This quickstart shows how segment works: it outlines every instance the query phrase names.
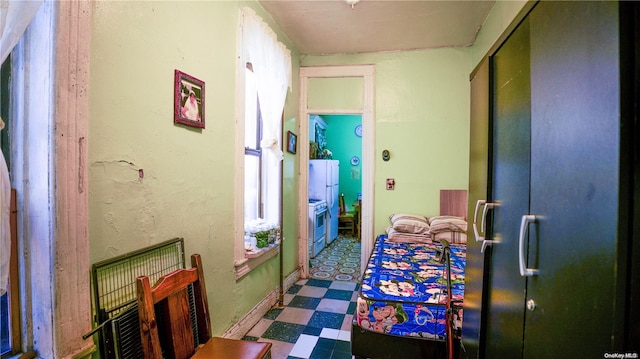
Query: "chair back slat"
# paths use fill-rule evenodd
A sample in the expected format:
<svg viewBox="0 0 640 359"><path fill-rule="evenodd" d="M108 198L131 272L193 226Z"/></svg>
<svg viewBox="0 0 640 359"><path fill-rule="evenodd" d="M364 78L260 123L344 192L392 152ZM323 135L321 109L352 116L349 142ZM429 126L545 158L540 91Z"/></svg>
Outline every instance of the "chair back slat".
<svg viewBox="0 0 640 359"><path fill-rule="evenodd" d="M160 303L163 313L163 321L159 327L166 328L161 338L162 342L166 344L166 349L170 353L170 357L178 359L181 358L190 358L195 352L195 347L192 327L189 318L189 310L188 289L184 288L173 294L168 297Z"/></svg>
<svg viewBox="0 0 640 359"><path fill-rule="evenodd" d="M155 285L151 286L149 277L143 276L137 278L137 282L140 330L142 340L144 359L161 359L163 348L168 359L185 359L191 357L195 352L195 342L204 343L209 340L211 327L208 309L208 304L202 264L200 255L195 254L191 256L192 269L179 269L168 274L159 279ZM191 284L195 302L198 341L194 340L194 334L191 322L190 311L189 288Z"/></svg>
<svg viewBox="0 0 640 359"><path fill-rule="evenodd" d="M198 281L198 274L195 268L189 269L181 269L170 273L160 278L152 288L153 303L157 303L169 297L181 289L186 288L191 284Z"/></svg>
<svg viewBox="0 0 640 359"><path fill-rule="evenodd" d="M161 359L162 357L159 334L155 317L154 303L152 299L152 294L149 276L137 277L137 296L141 338L144 358L149 359Z"/></svg>

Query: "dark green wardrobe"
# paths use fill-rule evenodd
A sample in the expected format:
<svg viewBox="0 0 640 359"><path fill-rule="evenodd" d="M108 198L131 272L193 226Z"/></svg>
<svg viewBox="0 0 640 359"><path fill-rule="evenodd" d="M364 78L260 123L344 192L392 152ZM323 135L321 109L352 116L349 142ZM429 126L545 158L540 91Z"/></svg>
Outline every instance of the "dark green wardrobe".
<svg viewBox="0 0 640 359"><path fill-rule="evenodd" d="M470 226L463 331L464 357L497 358L603 358L608 353L639 353L638 278L638 224L638 131L636 107L638 103L637 46L637 5L630 3L584 1L544 2L534 5L471 77L472 111L469 201L469 218L476 223ZM487 101L487 107L474 105L474 101ZM484 181L487 187L477 186Z"/></svg>

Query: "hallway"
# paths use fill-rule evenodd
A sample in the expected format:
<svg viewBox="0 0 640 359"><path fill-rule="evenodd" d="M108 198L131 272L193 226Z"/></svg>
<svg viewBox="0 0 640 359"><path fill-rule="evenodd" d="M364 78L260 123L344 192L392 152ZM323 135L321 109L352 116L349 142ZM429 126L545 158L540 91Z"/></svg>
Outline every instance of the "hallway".
<svg viewBox="0 0 640 359"><path fill-rule="evenodd" d="M344 359L352 358L350 344L350 328L356 306L356 301L359 284L355 282L322 280L312 279L300 279L288 290L284 298L285 308L272 308L247 334L243 339L272 342L272 359Z"/></svg>
<svg viewBox="0 0 640 359"><path fill-rule="evenodd" d="M359 282L360 278L359 272L360 268L361 247L359 239L339 232L338 237L327 247L326 247L315 257L310 260L309 277L316 279L321 279L339 281Z"/></svg>

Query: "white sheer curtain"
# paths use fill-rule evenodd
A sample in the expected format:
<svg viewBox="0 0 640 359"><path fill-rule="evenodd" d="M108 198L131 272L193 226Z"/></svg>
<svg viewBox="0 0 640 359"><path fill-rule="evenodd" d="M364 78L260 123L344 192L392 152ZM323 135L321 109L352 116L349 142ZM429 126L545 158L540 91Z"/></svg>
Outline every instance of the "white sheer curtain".
<svg viewBox="0 0 640 359"><path fill-rule="evenodd" d="M265 167L263 173L265 200L265 207L264 216L267 221L275 223L280 223L281 174L279 168L284 155L281 149L282 137L282 114L288 90L291 86L291 55L289 49L277 40L277 36L269 26L250 8L241 9L243 63L251 62L256 82L260 108L263 121L263 131L261 145L263 152Z"/></svg>
<svg viewBox="0 0 640 359"><path fill-rule="evenodd" d="M14 47L20 39L26 28L37 12L42 3L42 0L36 1L10 1L3 1L0 5L0 64L4 62ZM5 293L8 285L9 265L10 260L11 238L9 223L10 217L10 187L9 174L4 156L0 155L0 295ZM4 129L4 122L0 118L0 130Z"/></svg>
<svg viewBox="0 0 640 359"><path fill-rule="evenodd" d="M277 36L266 23L249 8L242 9L243 17L243 39L244 57L246 62L251 62L256 79L261 112L265 126L263 130L263 139L260 146L269 150L278 162L284 158L281 147L281 118L287 94L287 90L291 85L291 57L289 49L277 40Z"/></svg>

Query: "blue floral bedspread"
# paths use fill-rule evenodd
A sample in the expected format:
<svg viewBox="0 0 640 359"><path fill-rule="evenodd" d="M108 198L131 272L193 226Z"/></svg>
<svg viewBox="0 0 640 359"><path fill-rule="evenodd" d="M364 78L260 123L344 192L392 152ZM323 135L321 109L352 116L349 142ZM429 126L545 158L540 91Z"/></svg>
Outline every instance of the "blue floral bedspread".
<svg viewBox="0 0 640 359"><path fill-rule="evenodd" d="M445 336L446 300L446 263L441 264L436 260L437 250L442 248L441 243L415 244L389 242L386 235L380 235L377 239L362 280L357 305L355 320L360 327L369 330L397 336L409 336L430 339L443 340ZM453 300L460 300L456 327L461 324L462 312L461 306L464 292L464 277L466 257L466 246L462 244L450 244Z"/></svg>

